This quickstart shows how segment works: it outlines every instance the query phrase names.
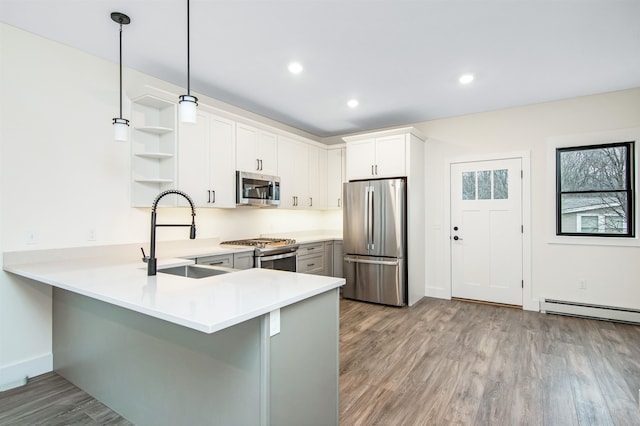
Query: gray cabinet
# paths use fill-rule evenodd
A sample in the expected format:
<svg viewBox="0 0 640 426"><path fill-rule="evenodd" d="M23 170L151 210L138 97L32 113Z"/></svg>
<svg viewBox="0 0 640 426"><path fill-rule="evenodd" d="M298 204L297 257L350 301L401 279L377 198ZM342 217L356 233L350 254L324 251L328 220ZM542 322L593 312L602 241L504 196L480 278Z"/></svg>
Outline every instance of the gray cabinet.
<svg viewBox="0 0 640 426"><path fill-rule="evenodd" d="M325 270L324 264L325 260L324 245L323 241L318 243L301 244L298 251L298 272L310 274L323 275Z"/></svg>
<svg viewBox="0 0 640 426"><path fill-rule="evenodd" d="M332 276L337 277L344 277L343 266L343 242L337 240L333 242L333 254L332 252L333 260L333 265Z"/></svg>
<svg viewBox="0 0 640 426"><path fill-rule="evenodd" d="M249 269L254 267L254 252L252 251L247 252L235 253L233 256L234 263L233 266L236 269Z"/></svg>
<svg viewBox="0 0 640 426"><path fill-rule="evenodd" d="M220 266L232 268L234 267L234 263L233 254L229 252L229 254L210 256L196 258L196 264L203 264L216 266Z"/></svg>
<svg viewBox="0 0 640 426"><path fill-rule="evenodd" d="M326 241L324 244L324 270L322 275L329 276L333 276L334 266L333 258L334 246L334 241Z"/></svg>
<svg viewBox="0 0 640 426"><path fill-rule="evenodd" d="M248 252L232 253L218 255L199 257L195 259L196 264L203 264L216 266L220 266L238 269L249 269L254 267L254 251L246 251Z"/></svg>
<svg viewBox="0 0 640 426"><path fill-rule="evenodd" d="M270 424L279 426L320 425L338 425L338 364L339 302L336 289L281 309L281 332L270 339Z"/></svg>

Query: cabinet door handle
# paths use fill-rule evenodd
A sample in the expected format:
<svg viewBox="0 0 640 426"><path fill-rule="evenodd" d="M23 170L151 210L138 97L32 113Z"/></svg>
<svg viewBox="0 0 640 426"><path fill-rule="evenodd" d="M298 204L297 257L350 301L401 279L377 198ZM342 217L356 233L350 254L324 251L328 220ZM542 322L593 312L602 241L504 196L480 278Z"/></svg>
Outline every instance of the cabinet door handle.
<svg viewBox="0 0 640 426"><path fill-rule="evenodd" d="M375 168L375 175L378 175L378 166L376 163Z"/></svg>
<svg viewBox="0 0 640 426"><path fill-rule="evenodd" d="M309 264L308 263L307 267L312 267L316 265L313 263Z"/></svg>
<svg viewBox="0 0 640 426"><path fill-rule="evenodd" d="M207 190L208 195L208 199L207 203L211 203L211 191L209 190Z"/></svg>
<svg viewBox="0 0 640 426"><path fill-rule="evenodd" d="M374 175L374 165L371 165L371 174Z"/></svg>
<svg viewBox="0 0 640 426"><path fill-rule="evenodd" d="M259 159L259 170L262 171L263 169L263 160L261 159Z"/></svg>
<svg viewBox="0 0 640 426"><path fill-rule="evenodd" d="M341 207L341 198L338 198L338 207Z"/></svg>
<svg viewBox="0 0 640 426"><path fill-rule="evenodd" d="M258 159L256 159L256 170L259 171L260 169L260 160Z"/></svg>
<svg viewBox="0 0 640 426"><path fill-rule="evenodd" d="M221 265L225 263L224 261L216 261L218 262L212 262L208 264L210 265Z"/></svg>
<svg viewBox="0 0 640 426"><path fill-rule="evenodd" d="M311 196L309 199L310 201L310 205L309 203L310 207L313 207L313 200Z"/></svg>
<svg viewBox="0 0 640 426"><path fill-rule="evenodd" d="M216 201L216 194L215 190L211 190L212 195L212 199L211 203L215 203Z"/></svg>
<svg viewBox="0 0 640 426"><path fill-rule="evenodd" d="M310 251L315 250L315 247L314 247L307 248L307 251Z"/></svg>

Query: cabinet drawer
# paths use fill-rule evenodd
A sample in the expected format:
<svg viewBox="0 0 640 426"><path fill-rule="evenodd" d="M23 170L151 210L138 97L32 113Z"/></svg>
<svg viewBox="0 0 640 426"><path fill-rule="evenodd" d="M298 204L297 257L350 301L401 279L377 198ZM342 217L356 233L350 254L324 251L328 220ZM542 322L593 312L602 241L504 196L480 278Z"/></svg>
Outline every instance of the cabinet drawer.
<svg viewBox="0 0 640 426"><path fill-rule="evenodd" d="M322 253L324 249L324 245L323 241L318 243L304 244L299 246L298 252L298 256L299 258L306 255L316 254L317 253Z"/></svg>
<svg viewBox="0 0 640 426"><path fill-rule="evenodd" d="M322 275L324 271L324 253L320 251L313 254L298 257L298 272L303 273Z"/></svg>
<svg viewBox="0 0 640 426"><path fill-rule="evenodd" d="M234 264L233 254L229 254L203 257L196 258L196 264L204 264L218 266L228 267L233 268Z"/></svg>

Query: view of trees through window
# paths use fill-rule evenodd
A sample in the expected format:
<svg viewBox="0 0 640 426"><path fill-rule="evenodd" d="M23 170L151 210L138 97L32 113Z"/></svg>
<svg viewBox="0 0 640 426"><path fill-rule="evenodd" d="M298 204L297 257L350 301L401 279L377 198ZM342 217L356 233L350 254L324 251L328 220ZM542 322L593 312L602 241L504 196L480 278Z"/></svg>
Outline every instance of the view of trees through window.
<svg viewBox="0 0 640 426"><path fill-rule="evenodd" d="M633 227L633 141L603 145L563 148L558 149L556 162L557 172L557 235L579 235L634 236Z"/></svg>

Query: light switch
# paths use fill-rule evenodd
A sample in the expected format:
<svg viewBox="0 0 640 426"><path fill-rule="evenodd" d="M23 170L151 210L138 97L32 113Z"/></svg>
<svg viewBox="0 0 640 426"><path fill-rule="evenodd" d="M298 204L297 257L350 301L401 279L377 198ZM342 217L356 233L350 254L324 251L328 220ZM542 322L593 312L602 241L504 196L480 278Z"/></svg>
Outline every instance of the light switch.
<svg viewBox="0 0 640 426"><path fill-rule="evenodd" d="M280 332L280 309L276 309L278 310L271 311L269 315L270 315L270 336L274 336Z"/></svg>

